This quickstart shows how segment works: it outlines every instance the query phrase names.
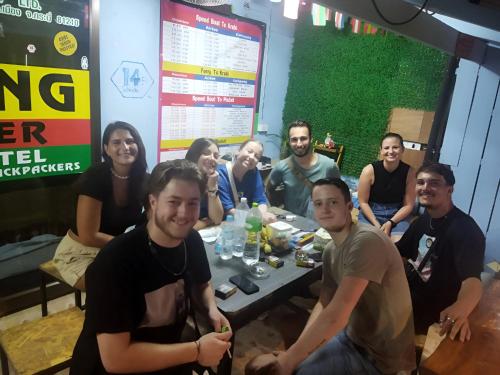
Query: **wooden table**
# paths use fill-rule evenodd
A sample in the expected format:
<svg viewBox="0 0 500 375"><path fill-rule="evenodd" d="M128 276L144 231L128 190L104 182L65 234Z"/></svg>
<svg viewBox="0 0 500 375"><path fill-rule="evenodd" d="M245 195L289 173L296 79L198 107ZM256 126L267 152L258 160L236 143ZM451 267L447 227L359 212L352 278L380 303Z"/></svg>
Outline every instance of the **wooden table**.
<svg viewBox="0 0 500 375"><path fill-rule="evenodd" d="M236 331L266 311L286 301L295 295L298 291L321 278L322 272L322 264L317 262L315 268L307 268L297 267L295 263L294 252L280 258L284 259L284 266L278 269L270 268L270 277L263 279L255 279L250 276L247 269L240 258L233 258L227 261L223 261L215 253L213 244L205 244L211 270L213 287L216 287L222 283L229 283L229 277L239 274L243 274L260 287L259 292L247 296L239 289L234 295L225 300L216 298L218 309L229 319L233 332L231 352L233 353ZM297 216L296 220L290 224L300 229L311 231L317 229L318 225L311 220ZM219 365L218 374L231 374L232 361L227 358ZM283 211L272 208L275 213Z"/></svg>
<svg viewBox="0 0 500 375"><path fill-rule="evenodd" d="M469 317L472 332L471 341L464 343L453 341L448 338L444 339L434 353L421 365L419 370L421 375L432 375L437 374L448 375L495 375L500 374L500 280L495 279L486 287L482 298L479 304Z"/></svg>

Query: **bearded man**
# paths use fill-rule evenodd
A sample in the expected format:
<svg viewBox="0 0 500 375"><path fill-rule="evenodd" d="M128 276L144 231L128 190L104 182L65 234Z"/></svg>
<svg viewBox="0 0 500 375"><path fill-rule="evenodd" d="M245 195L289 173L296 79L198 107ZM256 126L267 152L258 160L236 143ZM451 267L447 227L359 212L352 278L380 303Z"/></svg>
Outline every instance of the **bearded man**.
<svg viewBox="0 0 500 375"><path fill-rule="evenodd" d="M468 317L479 301L482 294L482 286L480 276L483 269L485 246L485 237L473 218L462 211L453 204L452 196L455 179L452 170L443 164L435 163L423 166L417 171L416 192L420 205L426 209L423 215L413 222L400 240L396 245L402 256L407 262L407 273L412 299L416 333L425 335L429 326L436 322L440 322L442 330L441 334L449 333L451 339L458 337L462 342L470 339L471 334Z"/></svg>
<svg viewBox="0 0 500 375"><path fill-rule="evenodd" d="M273 169L269 177L267 188L268 194L272 194L275 189L280 185L284 185L285 192L284 197L284 208L289 211L301 216L312 218L314 215L310 199L311 195L312 185L317 180L325 178L339 178L340 174L339 169L334 160L323 155L314 152L312 146L312 137L311 126L307 121L298 120L289 124L288 129L288 143L292 156L280 161Z"/></svg>

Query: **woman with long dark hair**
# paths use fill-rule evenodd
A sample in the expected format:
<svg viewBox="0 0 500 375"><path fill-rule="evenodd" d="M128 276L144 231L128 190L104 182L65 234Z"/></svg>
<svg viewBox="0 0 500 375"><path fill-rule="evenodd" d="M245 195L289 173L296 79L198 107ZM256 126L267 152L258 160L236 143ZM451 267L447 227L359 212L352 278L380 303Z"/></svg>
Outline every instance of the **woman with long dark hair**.
<svg viewBox="0 0 500 375"><path fill-rule="evenodd" d="M216 169L219 156L219 148L215 140L208 138L197 138L191 145L185 157L186 159L191 161L196 164L207 180L207 192L202 196L202 200L200 206L200 217L194 228L198 230L211 225L216 225L220 224L223 218L223 209L218 192L218 181L219 175Z"/></svg>
<svg viewBox="0 0 500 375"><path fill-rule="evenodd" d="M76 184L77 201L76 206L76 220L57 248L54 258L54 262L59 272L68 283L78 289L84 289L84 274L86 269L96 256L97 252L116 236L122 233L129 227L137 224L143 220L144 187L148 177L145 147L137 130L129 123L118 121L108 125L104 131L102 143L102 152L103 162L90 168L80 176Z"/></svg>

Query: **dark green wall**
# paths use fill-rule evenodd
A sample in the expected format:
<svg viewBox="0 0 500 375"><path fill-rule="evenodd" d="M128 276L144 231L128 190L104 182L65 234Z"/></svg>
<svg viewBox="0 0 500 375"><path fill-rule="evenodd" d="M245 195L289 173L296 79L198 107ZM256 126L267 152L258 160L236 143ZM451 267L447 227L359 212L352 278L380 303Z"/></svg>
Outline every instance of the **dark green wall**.
<svg viewBox="0 0 500 375"><path fill-rule="evenodd" d="M326 27L314 27L310 15L305 15L297 21L288 86L283 116L284 126L295 119L308 120L313 126L313 137L322 144L327 130L331 132L336 143L344 143L346 150L341 172L345 175L358 175L364 166L378 157L379 140L385 132L391 107L402 107L435 111L442 84L447 68L448 55L408 39L389 33L373 35L353 34L347 24L344 30L335 30L333 22L328 22Z"/></svg>

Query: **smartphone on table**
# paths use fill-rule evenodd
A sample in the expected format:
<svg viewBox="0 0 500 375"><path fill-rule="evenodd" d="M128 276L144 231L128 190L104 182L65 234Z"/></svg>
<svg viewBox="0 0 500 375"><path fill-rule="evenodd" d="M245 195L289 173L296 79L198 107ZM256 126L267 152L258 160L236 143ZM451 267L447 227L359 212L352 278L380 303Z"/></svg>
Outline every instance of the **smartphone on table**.
<svg viewBox="0 0 500 375"><path fill-rule="evenodd" d="M235 275L231 277L230 276L229 281L234 284L246 294L252 294L257 292L260 290L258 286L246 277L242 275Z"/></svg>

